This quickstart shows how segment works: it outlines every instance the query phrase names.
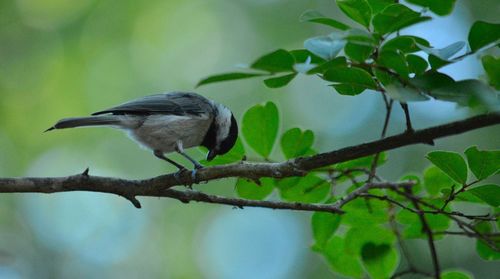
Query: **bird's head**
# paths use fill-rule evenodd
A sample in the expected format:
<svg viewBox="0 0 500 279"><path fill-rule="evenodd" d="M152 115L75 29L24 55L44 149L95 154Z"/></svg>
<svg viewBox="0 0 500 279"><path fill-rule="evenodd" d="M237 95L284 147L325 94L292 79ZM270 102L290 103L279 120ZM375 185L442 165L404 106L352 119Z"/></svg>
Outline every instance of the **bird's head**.
<svg viewBox="0 0 500 279"><path fill-rule="evenodd" d="M218 155L222 155L228 152L235 145L238 135L238 126L235 118L231 111L226 107L220 104L215 104L214 116L213 121L210 128L206 135L202 145L209 149L207 156L207 160L210 161L214 159Z"/></svg>

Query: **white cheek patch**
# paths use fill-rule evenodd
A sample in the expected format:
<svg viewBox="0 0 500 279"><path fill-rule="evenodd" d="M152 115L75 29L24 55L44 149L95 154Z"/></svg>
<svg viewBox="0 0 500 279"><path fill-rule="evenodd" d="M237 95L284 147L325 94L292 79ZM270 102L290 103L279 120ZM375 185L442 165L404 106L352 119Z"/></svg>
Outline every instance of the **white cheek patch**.
<svg viewBox="0 0 500 279"><path fill-rule="evenodd" d="M216 137L217 147L219 147L220 143L228 136L230 131L231 121L232 114L230 110L224 106L220 104L216 104L218 113L215 119L216 122L218 126Z"/></svg>

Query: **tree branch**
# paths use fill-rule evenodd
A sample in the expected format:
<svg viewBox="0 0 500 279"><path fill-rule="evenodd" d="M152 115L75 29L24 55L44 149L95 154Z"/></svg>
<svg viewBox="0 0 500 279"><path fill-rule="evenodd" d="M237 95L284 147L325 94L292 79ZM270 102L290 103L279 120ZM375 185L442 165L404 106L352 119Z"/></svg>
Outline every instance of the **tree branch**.
<svg viewBox="0 0 500 279"><path fill-rule="evenodd" d="M413 144L430 142L435 139L457 134L484 127L500 124L500 114L494 113L474 117L467 119L417 131L411 134L405 133L366 143L308 157L298 158L279 163L255 163L245 162L204 168L197 171L196 179L192 178L191 172L187 171L183 172L178 175L170 174L142 180L129 180L118 178L92 176L86 171L82 174L65 177L46 177L0 178L0 193L17 193L28 192L49 193L73 191L87 191L109 193L119 195L130 200L137 207L141 207L135 196L173 197L186 201L202 199L198 196L186 196L187 194L172 196L178 192L166 191L172 187L178 185L189 185L203 181L207 181L231 177L239 177L251 179L257 179L263 177L281 178L295 176L301 176L309 171L334 164ZM344 198L348 201L354 197L349 194ZM248 203L241 206L253 206ZM224 200L225 204L232 204Z"/></svg>
<svg viewBox="0 0 500 279"><path fill-rule="evenodd" d="M415 183L411 182L390 183L392 182L368 183L350 193L344 198L332 204L312 204L296 202L288 202L265 200L251 200L218 196L190 190L184 191L166 188L156 188L145 185L141 185L142 181L137 181L136 187L140 190L133 191L127 184L119 185L114 184L110 185L108 182L114 180L103 177L91 177L84 173L64 178L56 178L58 182L50 181L55 178L44 178L47 180L53 183L46 186L33 184L28 186L33 180L41 180L42 178L22 178L25 185L18 189L14 183L8 187L0 186L0 192L24 192L53 193L73 191L88 191L115 194L123 197L129 200L138 208L142 207L135 196L142 196L165 197L176 199L184 203L188 203L192 201L217 204L231 205L239 208L248 207L258 207L274 209L284 209L302 211L319 211L340 214L345 213L341 209L344 205L371 189L404 188L412 187ZM92 179L104 181L102 185L98 183L93 184L89 183ZM130 182L125 179L120 182ZM7 179L0 179L2 181Z"/></svg>

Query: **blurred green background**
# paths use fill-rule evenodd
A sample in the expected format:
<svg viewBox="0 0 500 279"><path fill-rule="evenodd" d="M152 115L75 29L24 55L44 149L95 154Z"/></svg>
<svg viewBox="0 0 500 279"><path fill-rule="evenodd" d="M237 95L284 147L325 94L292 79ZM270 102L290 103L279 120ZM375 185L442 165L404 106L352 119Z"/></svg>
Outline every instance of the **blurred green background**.
<svg viewBox="0 0 500 279"><path fill-rule="evenodd" d="M130 178L147 178L175 170L116 131L109 129L79 129L41 133L60 118L85 115L142 95L179 90L192 91L197 81L208 75L231 70L277 48L300 49L305 38L328 33L328 28L299 22L298 17L305 9L315 9L345 21L332 0L195 0L187 1L79 0L0 0L0 176L63 176L78 173L90 166L90 174ZM169 199L140 198L144 209L138 210L123 198L94 193L67 193L51 195L31 194L0 194L0 278L317 278L334 277L321 257L310 251L311 240L309 222L310 214L259 209L234 209L224 206L182 203ZM378 95L367 92L357 97L340 96L318 79L302 76L283 89L271 90L255 79L200 87L197 92L229 106L240 119L245 110L256 103L272 100L279 105L283 130L296 126L312 129L316 135L316 149L325 151L377 138L383 122L383 105ZM435 47L443 47L452 41L466 40L468 29L475 19L498 22L500 4L498 0L458 1L453 16L437 19L403 31L427 38ZM483 149L498 148L499 128L488 128L437 141L437 147L413 146L390 152L389 162L380 169L388 179L395 179L408 172L420 172L428 165L424 153L437 148L460 151L473 144ZM484 262L475 254L473 241L458 237L449 237L437 243L443 267L461 267L469 270L478 278L497 278L500 268L496 262ZM415 127L420 128L466 117L472 112L449 103L432 101L410 105ZM476 57L471 57L444 70L457 79L475 78L484 74ZM194 187L205 192L234 196L234 180L228 179ZM427 246L424 241L409 242L418 266L430 268ZM391 122L390 133L404 130L404 116L397 108ZM204 157L198 150L190 150L195 157Z"/></svg>

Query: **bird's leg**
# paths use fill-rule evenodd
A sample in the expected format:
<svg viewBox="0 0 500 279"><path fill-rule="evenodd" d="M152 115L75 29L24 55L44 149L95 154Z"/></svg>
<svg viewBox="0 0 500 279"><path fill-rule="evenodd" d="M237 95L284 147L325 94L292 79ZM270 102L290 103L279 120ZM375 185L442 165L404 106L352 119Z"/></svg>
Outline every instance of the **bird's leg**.
<svg viewBox="0 0 500 279"><path fill-rule="evenodd" d="M175 174L174 172L174 176L178 183L182 183L182 181L180 179L180 174L185 171L186 171L186 168L183 166L172 160L168 158L159 150L154 150L154 155L158 158L166 161L177 167L179 169ZM191 185L186 185L187 187L191 189Z"/></svg>
<svg viewBox="0 0 500 279"><path fill-rule="evenodd" d="M204 167L199 163L199 162L192 158L184 152L182 141L177 141L176 147L176 151L187 159L191 162L193 163L195 169L199 169Z"/></svg>
<svg viewBox="0 0 500 279"><path fill-rule="evenodd" d="M154 150L154 155L158 158L166 161L175 166L181 171L185 170L186 168L178 163L168 158L159 150Z"/></svg>
<svg viewBox="0 0 500 279"><path fill-rule="evenodd" d="M197 175L197 170L203 168L203 167L199 162L192 158L184 152L182 141L178 140L176 146L176 151L187 159L193 163L194 167L193 171L192 169L192 174L191 176L193 181L197 182L196 173Z"/></svg>

